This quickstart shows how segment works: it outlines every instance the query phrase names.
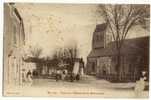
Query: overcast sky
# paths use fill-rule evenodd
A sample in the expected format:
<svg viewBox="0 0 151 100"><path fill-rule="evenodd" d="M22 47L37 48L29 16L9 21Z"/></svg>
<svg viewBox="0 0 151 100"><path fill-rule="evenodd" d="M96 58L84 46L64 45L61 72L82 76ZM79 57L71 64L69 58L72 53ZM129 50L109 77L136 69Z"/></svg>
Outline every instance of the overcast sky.
<svg viewBox="0 0 151 100"><path fill-rule="evenodd" d="M21 4L17 3L16 6L20 13L23 19L25 27L26 41L26 45L38 46L43 48L43 52L42 56L51 56L56 48L65 47L71 45L77 44L79 51L79 57L83 57L85 60L91 49L92 35L96 25L96 21L98 23L102 23L103 22L102 18L99 18L99 22L98 21L96 12L97 8L97 5L78 5L76 4L72 5L62 4L58 5L54 4L28 4L30 3ZM143 29L138 26L129 31L132 33L127 37L135 37L139 35L143 36L147 34L146 30Z"/></svg>

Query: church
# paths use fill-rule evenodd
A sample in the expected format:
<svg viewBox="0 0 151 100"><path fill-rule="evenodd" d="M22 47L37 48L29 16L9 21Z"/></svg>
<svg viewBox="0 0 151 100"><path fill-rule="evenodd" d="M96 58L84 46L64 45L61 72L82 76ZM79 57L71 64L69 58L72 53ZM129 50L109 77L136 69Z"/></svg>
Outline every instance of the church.
<svg viewBox="0 0 151 100"><path fill-rule="evenodd" d="M116 60L117 51L115 45L116 45L114 41L112 41L112 37L108 35L107 34L107 26L104 22L103 24L100 24L96 25L96 27L93 33L92 45L92 49L87 58L87 63L86 72L88 75L92 75L100 78L104 78L110 80L112 80L117 77L116 64L117 61ZM120 74L121 76L121 80L128 81L134 81L138 79L139 79L141 71L146 71L148 75L149 73L149 36L146 36L142 37L128 39L125 39L121 49L121 60L120 65L121 65L120 69L120 73L118 73L118 75Z"/></svg>

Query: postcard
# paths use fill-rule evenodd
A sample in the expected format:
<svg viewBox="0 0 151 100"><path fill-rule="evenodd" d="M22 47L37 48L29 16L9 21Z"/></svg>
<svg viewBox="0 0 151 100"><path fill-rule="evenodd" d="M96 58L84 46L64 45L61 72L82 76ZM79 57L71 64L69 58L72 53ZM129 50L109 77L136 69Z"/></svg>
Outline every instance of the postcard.
<svg viewBox="0 0 151 100"><path fill-rule="evenodd" d="M3 39L4 43L3 50L3 64L4 62L3 70L3 96L16 96L53 97L88 97L111 98L149 98L149 42L150 34L150 4L72 4L34 3L24 3L10 2L8 3L4 3L4 26Z"/></svg>

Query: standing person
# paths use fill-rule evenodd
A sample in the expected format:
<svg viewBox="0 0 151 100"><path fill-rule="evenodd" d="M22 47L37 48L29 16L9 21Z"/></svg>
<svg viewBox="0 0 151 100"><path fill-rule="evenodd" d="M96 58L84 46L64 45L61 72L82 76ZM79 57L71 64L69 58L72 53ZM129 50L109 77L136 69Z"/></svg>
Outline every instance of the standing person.
<svg viewBox="0 0 151 100"><path fill-rule="evenodd" d="M80 75L78 73L76 76L76 81L79 81L80 79Z"/></svg>
<svg viewBox="0 0 151 100"><path fill-rule="evenodd" d="M65 80L65 76L66 76L65 70L63 70L62 75L62 80Z"/></svg>
<svg viewBox="0 0 151 100"><path fill-rule="evenodd" d="M32 86L32 74L30 70L27 72L26 78L27 76L27 80L30 86L31 84Z"/></svg>
<svg viewBox="0 0 151 100"><path fill-rule="evenodd" d="M145 88L145 84L146 76L145 77L146 72L143 71L142 74L142 76L141 76L139 81L136 82L135 89L135 93L136 97L141 97L142 96L142 92L143 92Z"/></svg>
<svg viewBox="0 0 151 100"><path fill-rule="evenodd" d="M61 80L61 75L60 70L57 70L56 76L56 80L57 82L60 78Z"/></svg>
<svg viewBox="0 0 151 100"><path fill-rule="evenodd" d="M65 76L64 80L68 80L68 72L66 68L64 71L65 72Z"/></svg>
<svg viewBox="0 0 151 100"><path fill-rule="evenodd" d="M71 73L70 77L70 81L73 82L74 80L74 73Z"/></svg>
<svg viewBox="0 0 151 100"><path fill-rule="evenodd" d="M36 70L33 70L32 75L34 79L36 75Z"/></svg>

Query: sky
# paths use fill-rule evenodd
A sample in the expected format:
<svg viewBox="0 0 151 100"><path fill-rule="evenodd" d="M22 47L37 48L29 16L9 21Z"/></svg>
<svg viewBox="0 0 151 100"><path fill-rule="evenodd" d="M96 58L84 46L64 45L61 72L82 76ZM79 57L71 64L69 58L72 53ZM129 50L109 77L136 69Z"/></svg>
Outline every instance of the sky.
<svg viewBox="0 0 151 100"><path fill-rule="evenodd" d="M103 23L103 19L100 17L98 20L98 16L96 12L98 5L94 4L89 5L71 4L47 4L33 3L35 4L29 3L18 3L15 5L22 17L24 22L26 38L26 45L29 46L29 45L34 46L41 47L43 50L42 57L48 56L52 56L55 50L59 49L57 48L62 48L70 46L77 44L78 49L79 53L78 52L78 57L82 57L86 62L86 59L91 50L93 32L95 28L97 23ZM132 38L140 36L145 36L149 33L147 31L141 28L139 27L141 26L136 26L130 30L131 35L128 35L128 38Z"/></svg>
<svg viewBox="0 0 151 100"><path fill-rule="evenodd" d="M56 49L58 48L62 48L70 46L77 44L78 49L79 53L79 57L83 57L85 59L91 49L91 45L92 35L96 25L96 14L95 14L97 7L97 5L67 5L59 4L61 5L51 4L27 4L19 3L15 5L17 6L16 7L19 11L23 19L25 28L26 40L26 45L38 46L42 48L43 48L43 52L41 56L51 56Z"/></svg>

